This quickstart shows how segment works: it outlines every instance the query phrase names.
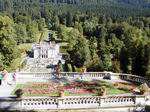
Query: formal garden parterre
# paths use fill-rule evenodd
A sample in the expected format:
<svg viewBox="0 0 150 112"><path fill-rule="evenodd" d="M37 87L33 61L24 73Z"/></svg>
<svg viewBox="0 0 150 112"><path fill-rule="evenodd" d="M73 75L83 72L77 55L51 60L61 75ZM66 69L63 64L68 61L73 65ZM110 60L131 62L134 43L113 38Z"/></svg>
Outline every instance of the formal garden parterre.
<svg viewBox="0 0 150 112"><path fill-rule="evenodd" d="M128 82L116 82L100 80L93 80L89 81L83 80L77 79L79 80L73 80L66 82L61 82L57 83L51 82L27 82L24 84L17 84L16 88L13 90L12 95L14 95L16 90L18 89L22 89L24 93L23 97L24 96L26 97L39 96L59 96L59 94L62 90L64 92L64 96L99 96L103 88L106 92L105 95L110 95L133 94L135 89L138 87L138 84L136 84Z"/></svg>

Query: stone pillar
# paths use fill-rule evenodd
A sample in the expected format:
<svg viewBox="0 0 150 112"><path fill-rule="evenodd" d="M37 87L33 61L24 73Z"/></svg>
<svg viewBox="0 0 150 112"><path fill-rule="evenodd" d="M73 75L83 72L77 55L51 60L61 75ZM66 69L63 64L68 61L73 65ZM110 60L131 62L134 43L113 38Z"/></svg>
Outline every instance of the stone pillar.
<svg viewBox="0 0 150 112"><path fill-rule="evenodd" d="M145 105L145 99L146 97L142 95L138 96L135 96L135 104L138 105Z"/></svg>
<svg viewBox="0 0 150 112"><path fill-rule="evenodd" d="M99 106L107 105L105 103L105 101L108 99L106 97L101 97L99 103L100 101Z"/></svg>
<svg viewBox="0 0 150 112"><path fill-rule="evenodd" d="M57 108L62 108L63 106L63 99L59 98L61 99L58 99L58 103Z"/></svg>

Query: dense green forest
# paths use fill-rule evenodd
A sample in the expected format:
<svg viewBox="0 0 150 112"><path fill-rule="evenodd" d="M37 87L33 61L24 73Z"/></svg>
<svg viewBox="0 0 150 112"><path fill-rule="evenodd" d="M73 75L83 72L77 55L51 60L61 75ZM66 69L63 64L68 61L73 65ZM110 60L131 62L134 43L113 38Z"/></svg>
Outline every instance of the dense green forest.
<svg viewBox="0 0 150 112"><path fill-rule="evenodd" d="M16 46L23 43L30 43L36 41L36 35L43 30L45 26L50 30L55 31L57 38L69 43L67 48L65 48L67 54L66 58L66 62L64 66L65 71L75 71L75 69L86 65L88 71L108 71L129 73L136 74L142 76L146 76L150 77L150 5L149 0L0 0L0 39L1 37L0 46L0 70L6 69L10 69L11 64L13 60L21 56ZM74 66L71 69L70 65Z"/></svg>

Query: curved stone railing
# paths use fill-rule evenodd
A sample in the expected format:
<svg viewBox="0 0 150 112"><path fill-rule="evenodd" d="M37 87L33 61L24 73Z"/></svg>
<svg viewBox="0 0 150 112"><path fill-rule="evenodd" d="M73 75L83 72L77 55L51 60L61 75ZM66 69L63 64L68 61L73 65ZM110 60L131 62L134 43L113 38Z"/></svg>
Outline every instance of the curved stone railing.
<svg viewBox="0 0 150 112"><path fill-rule="evenodd" d="M61 72L60 75L60 77L73 78L73 79L75 78L86 79L103 78L107 76L111 78L109 79L121 79L123 80L136 82L141 83L148 83L146 84L150 86L150 80L139 76L128 74L119 73L105 72L87 72L82 74L78 72ZM39 73L23 72L19 72L18 78L28 79L32 78L30 79L35 78L45 78L43 79L48 78L48 79L56 76L57 76L56 73L50 73L44 72L46 73L39 72Z"/></svg>
<svg viewBox="0 0 150 112"><path fill-rule="evenodd" d="M129 81L140 83L146 83L149 87L150 85L150 80L149 79L138 76L129 74L119 74L120 79L124 80Z"/></svg>
<svg viewBox="0 0 150 112"><path fill-rule="evenodd" d="M146 83L149 87L150 85L150 80L147 79L139 76L128 74L119 73L105 72L87 72L80 74L82 73L76 72L61 72L60 75L60 77L70 78L73 79L77 78L82 79L95 79L93 78L99 79L99 78L101 79L107 76L111 78L109 79L120 79L128 81L136 82L141 83ZM22 79L29 79L38 78L42 79L40 78L48 79L53 77L57 77L57 74L55 73L50 73L44 72L46 73L42 72L44 73L40 72L39 73L23 72L19 72L18 78L20 79L24 78Z"/></svg>
<svg viewBox="0 0 150 112"><path fill-rule="evenodd" d="M61 72L60 75L60 77L73 78L83 78L81 79L86 78L90 79L97 78L104 78L106 76L110 76L108 77L112 78L114 77L119 79L119 78L123 80L132 81L142 83L147 83L150 87L150 80L147 79L139 76L128 74L119 73L103 72L87 72L82 74L78 72ZM26 79L27 77L27 79L34 78L50 78L54 76L57 76L56 73L50 73L44 72L46 73L39 72L39 73L23 72L19 72L18 78L22 78Z"/></svg>

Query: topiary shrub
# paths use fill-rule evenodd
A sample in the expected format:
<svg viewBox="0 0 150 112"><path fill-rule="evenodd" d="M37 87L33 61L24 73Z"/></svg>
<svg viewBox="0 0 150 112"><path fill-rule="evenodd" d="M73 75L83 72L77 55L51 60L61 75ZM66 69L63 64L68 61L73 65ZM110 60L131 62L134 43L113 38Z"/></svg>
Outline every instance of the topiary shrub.
<svg viewBox="0 0 150 112"><path fill-rule="evenodd" d="M106 88L107 87L103 86L99 88L98 87L97 93L98 91L98 96L102 96L106 95Z"/></svg>
<svg viewBox="0 0 150 112"><path fill-rule="evenodd" d="M24 93L25 92L21 89L17 89L15 92L16 97L18 98L22 98L22 96Z"/></svg>

